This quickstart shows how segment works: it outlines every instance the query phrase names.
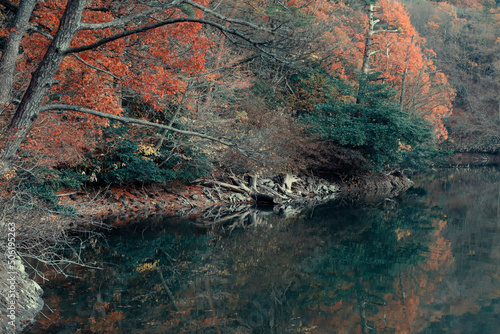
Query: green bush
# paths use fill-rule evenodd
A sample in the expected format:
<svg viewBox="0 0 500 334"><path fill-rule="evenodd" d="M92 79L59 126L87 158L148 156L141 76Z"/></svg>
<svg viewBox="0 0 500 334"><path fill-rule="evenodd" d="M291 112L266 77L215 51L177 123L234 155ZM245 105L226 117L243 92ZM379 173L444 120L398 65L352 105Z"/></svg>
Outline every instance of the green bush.
<svg viewBox="0 0 500 334"><path fill-rule="evenodd" d="M154 145L142 140L141 135L146 136L146 134L139 134L138 138L134 138L124 126L113 126L105 129L106 145L101 148L101 153L92 158L93 169L98 171L97 175L98 181L110 184L151 183L170 181L176 179L184 179L189 180L208 175L211 169L211 163L207 156L197 150L186 146L174 147L167 142L158 150L154 149Z"/></svg>
<svg viewBox="0 0 500 334"><path fill-rule="evenodd" d="M310 132L321 140L329 141L344 148L359 150L372 164L372 168L379 169L408 163L408 159L422 158L425 152L430 150L433 141L431 127L422 117L412 117L408 114L400 111L394 99L395 93L388 85L369 82L371 78L361 78L356 102L352 99L342 99L328 98L327 102L317 104L313 111L303 113L299 118L301 122L309 125Z"/></svg>
<svg viewBox="0 0 500 334"><path fill-rule="evenodd" d="M48 204L50 209L52 209L59 213L69 213L67 207L59 206L58 201L57 192L63 189L69 188L78 190L83 187L85 182L86 182L90 179L87 175L68 170L59 170L43 166L39 166L30 170L25 170L18 173L17 178L22 181L19 186L18 191L27 195L32 196L41 200ZM30 200L26 200L25 203L30 203Z"/></svg>

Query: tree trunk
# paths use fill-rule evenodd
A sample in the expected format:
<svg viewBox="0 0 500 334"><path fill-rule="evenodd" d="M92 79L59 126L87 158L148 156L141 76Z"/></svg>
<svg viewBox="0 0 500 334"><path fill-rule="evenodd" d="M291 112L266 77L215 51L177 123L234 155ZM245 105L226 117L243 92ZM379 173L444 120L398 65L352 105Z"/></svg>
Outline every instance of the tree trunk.
<svg viewBox="0 0 500 334"><path fill-rule="evenodd" d="M365 45L361 70L362 74L365 75L369 74L370 70L370 58L373 54L372 50L373 48L373 43L374 31L375 25L380 21L374 17L375 7L373 4L370 4L368 8L368 30L365 39ZM364 90L363 84L365 86L364 80L360 80L358 90L358 95L356 99L356 104L360 104L361 100L360 96Z"/></svg>
<svg viewBox="0 0 500 334"><path fill-rule="evenodd" d="M410 53L410 49L413 44L414 38L414 36L412 36L410 43L408 46L405 62L405 66L404 71L402 76L402 80L400 96L400 111L403 112L404 110L404 103L406 92L406 83L408 72L408 64Z"/></svg>
<svg viewBox="0 0 500 334"><path fill-rule="evenodd" d="M15 158L18 149L40 112L40 106L47 92L53 83L53 78L65 56L65 53L79 28L81 21L81 16L86 4L87 0L69 0L64 13L58 30L52 42L48 48L41 63L33 74L31 81L17 110L7 130L5 149L0 160L6 161Z"/></svg>
<svg viewBox="0 0 500 334"><path fill-rule="evenodd" d="M400 94L400 111L403 112L404 110L404 103L406 91L406 83L408 71L408 69L409 68L405 67L402 77L401 91Z"/></svg>
<svg viewBox="0 0 500 334"><path fill-rule="evenodd" d="M14 75L16 67L16 63L19 52L19 48L24 34L27 30L29 26L29 21L35 5L38 1L36 0L22 0L19 6L4 50L0 59L0 79L2 83L0 86L0 115L2 114L6 107L11 101L11 94L14 82Z"/></svg>
<svg viewBox="0 0 500 334"><path fill-rule="evenodd" d="M367 34L365 38L365 47L363 56L362 71L363 74L368 74L370 70L370 58L372 54L372 50L374 31L375 25L380 21L374 17L375 7L377 7L370 3L368 11L368 21L369 25Z"/></svg>

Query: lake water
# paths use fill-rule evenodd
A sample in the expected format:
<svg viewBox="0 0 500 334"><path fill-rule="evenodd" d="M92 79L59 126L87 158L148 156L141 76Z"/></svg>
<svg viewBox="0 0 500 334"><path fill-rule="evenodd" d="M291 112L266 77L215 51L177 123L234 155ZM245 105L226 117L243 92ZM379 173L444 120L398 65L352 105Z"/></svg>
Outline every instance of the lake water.
<svg viewBox="0 0 500 334"><path fill-rule="evenodd" d="M73 278L56 277L43 284L47 304L36 326L28 329L28 333L465 333L497 333L500 325L500 171L496 169L460 169L413 175L415 186L398 198L375 201L353 202L349 200L336 201L311 208L293 216L268 212L254 212L241 221L237 217L204 229L199 222L175 218L149 220L115 230L104 240L88 245L83 257L88 261L97 261L102 269L66 268Z"/></svg>

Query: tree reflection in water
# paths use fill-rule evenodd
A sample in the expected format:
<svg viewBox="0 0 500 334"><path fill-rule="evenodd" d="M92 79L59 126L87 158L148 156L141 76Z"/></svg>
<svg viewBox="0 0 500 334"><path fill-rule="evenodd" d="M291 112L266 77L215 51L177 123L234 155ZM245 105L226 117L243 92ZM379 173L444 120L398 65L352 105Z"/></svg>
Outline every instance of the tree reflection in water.
<svg viewBox="0 0 500 334"><path fill-rule="evenodd" d="M498 203L500 199L498 170L477 171L415 175L416 186L400 197L375 203L347 203L335 202L309 209L289 218L278 215L256 215L236 229L226 229L221 225L202 230L182 219L167 219L139 223L116 231L105 241L88 247L87 259L100 261L105 270L69 269L70 273L81 278L52 280L45 285L46 301L56 313L45 312L52 320L40 319L39 324L31 329L31 333L54 333L79 327L81 333L185 333L369 333L406 333L431 332L442 327L464 326L464 317L483 319L485 312L495 317L500 314L500 271L497 263L500 256Z"/></svg>

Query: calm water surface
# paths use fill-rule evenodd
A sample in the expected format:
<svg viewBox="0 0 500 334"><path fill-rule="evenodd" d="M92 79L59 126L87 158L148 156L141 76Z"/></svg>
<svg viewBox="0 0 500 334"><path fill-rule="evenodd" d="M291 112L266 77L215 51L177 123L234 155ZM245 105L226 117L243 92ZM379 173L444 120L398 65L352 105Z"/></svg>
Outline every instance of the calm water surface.
<svg viewBox="0 0 500 334"><path fill-rule="evenodd" d="M479 333L499 333L500 323L500 171L496 169L452 170L414 175L415 187L398 198L378 201L338 201L308 209L294 216L261 212L249 215L242 222L235 218L208 229L199 228L196 222L179 219L156 219L113 231L107 239L88 246L83 256L89 261L99 261L102 271L75 267L66 270L76 278L56 277L43 284L47 306L37 325L26 331L32 333Z"/></svg>

